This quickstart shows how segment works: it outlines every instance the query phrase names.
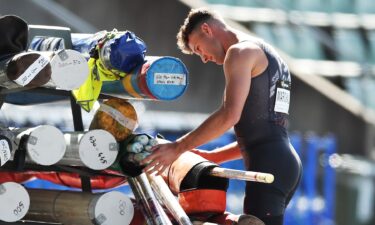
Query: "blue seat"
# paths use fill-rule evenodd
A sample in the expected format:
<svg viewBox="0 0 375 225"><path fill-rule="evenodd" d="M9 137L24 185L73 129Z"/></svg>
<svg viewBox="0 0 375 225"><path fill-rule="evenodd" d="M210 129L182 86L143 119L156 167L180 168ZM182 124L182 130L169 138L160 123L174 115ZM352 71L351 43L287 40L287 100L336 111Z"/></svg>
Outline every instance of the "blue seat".
<svg viewBox="0 0 375 225"><path fill-rule="evenodd" d="M229 5L233 5L234 0L205 0L207 3L212 4L220 4Z"/></svg>
<svg viewBox="0 0 375 225"><path fill-rule="evenodd" d="M294 57L297 57L298 55L297 38L295 34L295 30L291 27L289 25L283 24L278 24L273 27L273 32L275 36L275 39L276 47L280 49L286 53Z"/></svg>
<svg viewBox="0 0 375 225"><path fill-rule="evenodd" d="M296 1L292 0L277 0L272 2L276 5L276 8L283 9L281 10L289 11L295 8L294 2Z"/></svg>
<svg viewBox="0 0 375 225"><path fill-rule="evenodd" d="M273 9L278 10L282 10L287 12L294 9L294 0L261 0L263 3L264 7Z"/></svg>
<svg viewBox="0 0 375 225"><path fill-rule="evenodd" d="M296 34L295 32L297 39L298 49L296 57L300 58L311 59L321 60L326 58L323 51L322 46L319 40L319 35L316 31L314 27L303 26L299 26L301 27L296 28Z"/></svg>
<svg viewBox="0 0 375 225"><path fill-rule="evenodd" d="M259 0L232 0L233 4L233 5L245 7L266 7L267 3L267 1Z"/></svg>
<svg viewBox="0 0 375 225"><path fill-rule="evenodd" d="M375 30L368 30L366 33L367 38L369 42L368 55L369 55L368 60L370 63L375 64Z"/></svg>
<svg viewBox="0 0 375 225"><path fill-rule="evenodd" d="M361 79L358 77L346 77L348 78L344 78L344 86L347 91L354 97L360 101L363 102L364 100L364 96L362 84Z"/></svg>
<svg viewBox="0 0 375 225"><path fill-rule="evenodd" d="M328 12L330 11L330 7L328 6L327 8L327 0L296 0L294 4L296 10L305 11L324 12Z"/></svg>
<svg viewBox="0 0 375 225"><path fill-rule="evenodd" d="M364 77L362 82L364 91L364 104L368 107L372 109L375 109L375 97L374 93L375 87L375 81L374 77L370 76L365 76L367 77Z"/></svg>
<svg viewBox="0 0 375 225"><path fill-rule="evenodd" d="M346 89L351 95L359 100L364 105L369 108L374 109L375 109L375 96L373 93L375 89L375 79L373 76L369 75L363 75L365 76L358 77L346 78L344 84Z"/></svg>
<svg viewBox="0 0 375 225"><path fill-rule="evenodd" d="M375 1L373 0L356 0L355 7L355 9L356 13L361 14L375 14Z"/></svg>
<svg viewBox="0 0 375 225"><path fill-rule="evenodd" d="M363 62L367 61L367 57L365 44L358 29L347 29L337 28L333 33L333 38L336 45L337 53L336 55L338 60L343 61L348 61Z"/></svg>
<svg viewBox="0 0 375 225"><path fill-rule="evenodd" d="M273 45L275 44L275 38L273 33L272 26L271 24L263 23L254 23L251 29L256 35L263 39L267 42Z"/></svg>
<svg viewBox="0 0 375 225"><path fill-rule="evenodd" d="M331 4L331 10L332 12L347 13L354 13L354 5L356 1L357 0L330 0Z"/></svg>

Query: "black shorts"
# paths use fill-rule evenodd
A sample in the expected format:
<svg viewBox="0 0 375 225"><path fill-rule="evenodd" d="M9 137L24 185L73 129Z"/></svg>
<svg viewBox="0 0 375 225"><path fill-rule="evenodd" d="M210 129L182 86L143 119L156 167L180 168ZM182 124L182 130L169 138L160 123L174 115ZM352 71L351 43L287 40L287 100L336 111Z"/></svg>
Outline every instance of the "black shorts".
<svg viewBox="0 0 375 225"><path fill-rule="evenodd" d="M286 208L294 193L300 181L302 173L302 167L301 162L296 152L290 143L288 138L284 138L277 140L272 140L254 145L245 146L241 146L246 169L252 171L270 173L274 175L274 182L270 184L259 183L255 182L247 182L244 203L244 213L254 215L262 219L269 217L277 217L282 219ZM280 223L271 223L275 225Z"/></svg>

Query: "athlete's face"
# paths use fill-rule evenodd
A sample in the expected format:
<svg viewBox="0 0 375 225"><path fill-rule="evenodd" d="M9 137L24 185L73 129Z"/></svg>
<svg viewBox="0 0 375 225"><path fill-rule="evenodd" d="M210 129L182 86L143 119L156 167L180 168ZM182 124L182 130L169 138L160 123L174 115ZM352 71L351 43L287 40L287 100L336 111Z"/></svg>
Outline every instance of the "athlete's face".
<svg viewBox="0 0 375 225"><path fill-rule="evenodd" d="M214 37L213 33L210 26L206 23L203 23L200 27L196 28L189 36L189 46L193 53L198 55L205 64L209 61L213 62L219 65L223 64L225 56L225 52L218 38Z"/></svg>

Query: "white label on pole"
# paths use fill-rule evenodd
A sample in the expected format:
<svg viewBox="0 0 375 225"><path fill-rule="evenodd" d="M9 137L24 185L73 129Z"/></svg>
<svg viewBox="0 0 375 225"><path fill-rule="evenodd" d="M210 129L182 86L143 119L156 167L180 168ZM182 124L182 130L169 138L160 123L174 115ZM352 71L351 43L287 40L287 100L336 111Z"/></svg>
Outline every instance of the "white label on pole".
<svg viewBox="0 0 375 225"><path fill-rule="evenodd" d="M89 74L89 68L86 59L79 52L72 50L66 49L68 50L62 50L57 53L52 59L50 63L51 63L52 72L51 76L51 80L54 85L59 88L65 90L71 90L79 88L83 84L87 78Z"/></svg>
<svg viewBox="0 0 375 225"><path fill-rule="evenodd" d="M10 149L8 142L5 140L0 140L0 166L2 166L9 160L11 156Z"/></svg>
<svg viewBox="0 0 375 225"><path fill-rule="evenodd" d="M0 203L7 203L5 204L0 204L0 221L11 222L15 222L23 218L26 214L29 209L30 203L30 198L27 192L23 186L17 183L13 182L6 182L1 185L3 190L6 190L0 194Z"/></svg>
<svg viewBox="0 0 375 225"><path fill-rule="evenodd" d="M88 167L95 170L102 170L107 168L115 162L118 152L117 144L115 139L112 134L106 131L98 129L99 130L92 130L88 132L84 135L80 141L79 148L79 153L81 161Z"/></svg>
<svg viewBox="0 0 375 225"><path fill-rule="evenodd" d="M108 114L119 123L123 126L127 128L132 131L137 127L137 122L134 120L126 117L120 112L114 108L105 104L101 104L99 111L102 111Z"/></svg>
<svg viewBox="0 0 375 225"><path fill-rule="evenodd" d="M44 67L48 65L49 62L47 58L41 55L35 62L30 65L22 75L15 80L13 81L22 86L24 86L31 82L35 77Z"/></svg>
<svg viewBox="0 0 375 225"><path fill-rule="evenodd" d="M185 74L169 73L155 73L154 76L154 84L165 85L186 85L186 78Z"/></svg>

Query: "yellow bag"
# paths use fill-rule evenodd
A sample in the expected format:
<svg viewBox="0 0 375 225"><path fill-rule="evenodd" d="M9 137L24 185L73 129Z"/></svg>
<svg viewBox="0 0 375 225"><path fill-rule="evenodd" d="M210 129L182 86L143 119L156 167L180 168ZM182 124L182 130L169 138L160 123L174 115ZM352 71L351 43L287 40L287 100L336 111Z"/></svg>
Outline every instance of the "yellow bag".
<svg viewBox="0 0 375 225"><path fill-rule="evenodd" d="M84 84L80 86L80 88L72 91L74 97L75 97L76 101L85 111L90 112L94 104L97 100L100 94L103 81L111 81L119 79L121 77L125 76L125 74L117 71L115 72L108 70L104 68L100 59L90 58L88 62L89 68L90 73Z"/></svg>

